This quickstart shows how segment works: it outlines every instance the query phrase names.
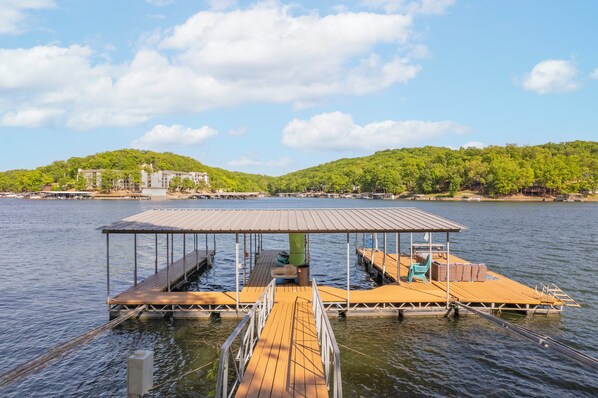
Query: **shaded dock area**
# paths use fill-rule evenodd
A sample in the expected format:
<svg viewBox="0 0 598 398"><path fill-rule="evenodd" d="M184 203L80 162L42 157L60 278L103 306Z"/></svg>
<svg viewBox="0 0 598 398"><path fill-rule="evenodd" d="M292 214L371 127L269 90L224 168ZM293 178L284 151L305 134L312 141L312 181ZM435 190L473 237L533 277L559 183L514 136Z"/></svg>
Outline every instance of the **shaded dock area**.
<svg viewBox="0 0 598 398"><path fill-rule="evenodd" d="M550 295L544 294L495 272L488 270L486 278L483 282L459 282L451 281L449 291L451 301L458 301L479 306L488 306L492 308L515 309L528 309L538 306L561 306L566 303ZM401 254L399 265L397 267L397 253L390 254L377 250L358 248L357 253L364 263L378 274L395 285L398 280L401 287L406 285L414 287L427 285L430 290L434 290L440 294L447 294L447 283L429 279L427 284L419 280L408 282L408 274L412 259L408 254ZM434 252L432 260L441 264L446 264L446 256ZM450 264L462 264L469 262L454 255L450 254Z"/></svg>

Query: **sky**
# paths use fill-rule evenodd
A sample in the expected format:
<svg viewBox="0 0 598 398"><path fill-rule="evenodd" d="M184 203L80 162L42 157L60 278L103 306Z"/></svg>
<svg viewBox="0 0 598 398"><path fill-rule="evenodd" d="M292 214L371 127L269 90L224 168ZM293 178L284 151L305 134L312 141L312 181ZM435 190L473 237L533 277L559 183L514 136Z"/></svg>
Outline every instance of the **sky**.
<svg viewBox="0 0 598 398"><path fill-rule="evenodd" d="M507 144L530 145L598 138L598 52L596 48L598 1L567 1L407 0L306 1L302 2L213 0L205 1L161 0L94 1L88 0L0 0L0 170L34 168L55 161L123 148L168 151L192 157L207 165L245 172L277 175L342 158L369 155L379 150L430 145L454 148Z"/></svg>

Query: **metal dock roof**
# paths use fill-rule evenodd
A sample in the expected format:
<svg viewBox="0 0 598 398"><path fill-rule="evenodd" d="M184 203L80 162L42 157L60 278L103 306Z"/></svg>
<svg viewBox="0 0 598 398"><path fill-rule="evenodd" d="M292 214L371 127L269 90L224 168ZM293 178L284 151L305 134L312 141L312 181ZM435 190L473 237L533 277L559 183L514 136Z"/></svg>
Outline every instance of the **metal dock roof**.
<svg viewBox="0 0 598 398"><path fill-rule="evenodd" d="M170 209L150 210L124 219L101 228L103 233L214 233L218 234L235 233L288 233L292 232L315 233L393 232L459 232L467 227L415 208L400 207L398 208L366 208L336 209L332 208L302 209Z"/></svg>

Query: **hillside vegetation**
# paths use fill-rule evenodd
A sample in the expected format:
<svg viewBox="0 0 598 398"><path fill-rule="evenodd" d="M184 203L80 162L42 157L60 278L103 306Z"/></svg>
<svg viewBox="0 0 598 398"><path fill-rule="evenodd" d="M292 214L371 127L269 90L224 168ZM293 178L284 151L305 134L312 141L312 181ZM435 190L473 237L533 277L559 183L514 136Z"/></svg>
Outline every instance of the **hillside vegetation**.
<svg viewBox="0 0 598 398"><path fill-rule="evenodd" d="M471 148L455 150L442 147L407 148L381 151L366 157L343 159L276 177L228 171L207 166L192 158L171 153L161 153L128 149L100 153L82 158L75 157L31 170L14 170L0 173L0 191L40 191L42 187L54 184L54 189L82 189L77 180L77 169L93 169L120 170L120 178L129 177L138 182L142 165L152 164L155 170L204 171L209 174L212 190L236 191L291 192L317 191L338 193L351 192L382 192L398 194L406 191L427 194L445 193L450 195L462 190L470 190L494 196L521 193L551 194L577 192L595 192L598 188L598 142L575 141L566 143L531 146L508 145L487 147L483 149Z"/></svg>
<svg viewBox="0 0 598 398"><path fill-rule="evenodd" d="M343 159L287 174L272 181L270 188L271 192L289 192L318 191L342 193L357 190L364 192L384 192L398 194L407 191L426 194L443 193L454 194L459 191L472 190L491 195L506 195L518 193L557 193L595 191L598 186L598 142L575 141L566 143L531 146L491 146L483 149L471 148L455 150L443 147L410 148L380 151L370 156L348 159Z"/></svg>
<svg viewBox="0 0 598 398"><path fill-rule="evenodd" d="M208 172L212 189L217 190L222 189L228 191L266 191L271 178L267 176L229 171L207 166L192 158L167 152L163 153L142 150L124 149L114 151L104 152L85 157L74 157L64 161L56 161L48 165L32 170L14 170L0 173L0 191L22 192L27 191L39 191L45 186L55 184L56 189L64 190L74 188L83 189L86 184L79 185L77 179L78 169L94 169L119 170L121 175L115 177L131 177L135 182L139 182L142 165L152 164L155 170L196 171Z"/></svg>

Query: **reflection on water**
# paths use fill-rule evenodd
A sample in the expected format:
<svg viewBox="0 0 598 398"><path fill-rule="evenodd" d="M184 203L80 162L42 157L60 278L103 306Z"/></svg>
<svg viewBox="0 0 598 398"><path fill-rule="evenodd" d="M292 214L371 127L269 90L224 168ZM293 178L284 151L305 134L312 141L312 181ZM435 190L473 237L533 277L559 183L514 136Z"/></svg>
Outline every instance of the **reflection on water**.
<svg viewBox="0 0 598 398"><path fill-rule="evenodd" d="M416 206L468 226L469 230L451 236L451 249L462 258L488 264L491 269L532 286L537 282L554 282L584 305L581 309L567 309L561 316L537 317L505 316L511 321L555 337L591 355L597 356L598 308L594 271L596 263L598 205L589 203L438 203L313 199L269 199L250 201L33 201L5 199L0 201L0 359L1 373L48 348L107 321L105 270L105 237L95 228L147 209L162 207L339 207ZM483 320L470 316L459 319L429 318L332 320L341 351L344 390L347 396L536 396L557 395L561 397L598 396L598 382L595 373L520 339ZM160 320L130 321L105 334L74 353L30 377L0 392L0 396L125 396L126 387L126 356L136 349L152 349L155 353L155 383L160 386L150 396L204 397L215 387L207 366L176 381L180 375L210 363L218 357L218 349L235 326L236 321ZM312 235L312 275L322 284L344 287L346 283L345 235ZM192 290L234 290L234 236L218 237L215 265L192 282ZM132 237L112 235L111 240L111 275L112 295L130 286L133 278ZM144 278L154 272L154 236L139 236L139 275ZM371 288L374 282L355 264L351 268L351 288ZM266 238L266 249L286 246L286 236ZM161 262L165 253L165 240L160 236L159 251ZM182 251L182 240L175 238L175 250ZM394 237L389 237L389 250L395 251ZM434 241L444 241L444 235L433 235ZM404 251L410 237L403 236ZM192 247L192 237L188 237L187 248Z"/></svg>

